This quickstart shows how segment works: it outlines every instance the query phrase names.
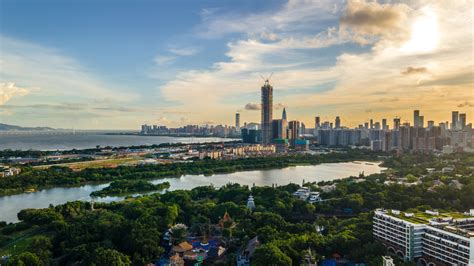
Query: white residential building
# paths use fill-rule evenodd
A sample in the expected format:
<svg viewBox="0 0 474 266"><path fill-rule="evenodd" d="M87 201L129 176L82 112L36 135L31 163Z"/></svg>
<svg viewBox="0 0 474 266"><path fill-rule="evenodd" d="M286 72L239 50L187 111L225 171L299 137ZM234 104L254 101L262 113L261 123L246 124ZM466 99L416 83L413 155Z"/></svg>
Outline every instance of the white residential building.
<svg viewBox="0 0 474 266"><path fill-rule="evenodd" d="M373 223L373 233L375 237L388 247L390 251L406 261L415 261L420 265L446 265L469 266L474 265L474 217L459 213L438 213L431 211L420 213L407 213L395 210L387 210L379 209L375 211Z"/></svg>

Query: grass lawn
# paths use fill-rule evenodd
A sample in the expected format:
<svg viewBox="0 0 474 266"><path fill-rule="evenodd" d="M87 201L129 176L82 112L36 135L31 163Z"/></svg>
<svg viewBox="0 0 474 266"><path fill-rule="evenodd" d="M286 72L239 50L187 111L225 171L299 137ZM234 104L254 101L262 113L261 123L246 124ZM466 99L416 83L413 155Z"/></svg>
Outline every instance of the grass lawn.
<svg viewBox="0 0 474 266"><path fill-rule="evenodd" d="M37 228L32 228L19 232L12 233L11 235L7 235L13 237L13 240L9 242L5 245L0 247L0 256L7 255L16 255L23 252L27 250L30 244L35 236L40 236L38 235L39 229ZM42 234L40 235L44 235L46 234Z"/></svg>

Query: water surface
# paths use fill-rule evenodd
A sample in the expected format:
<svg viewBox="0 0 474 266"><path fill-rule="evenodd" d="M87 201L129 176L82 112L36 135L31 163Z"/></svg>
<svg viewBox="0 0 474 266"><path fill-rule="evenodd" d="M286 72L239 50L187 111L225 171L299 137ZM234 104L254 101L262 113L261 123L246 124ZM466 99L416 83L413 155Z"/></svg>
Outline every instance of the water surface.
<svg viewBox="0 0 474 266"><path fill-rule="evenodd" d="M316 165L290 167L281 169L248 171L225 174L216 174L211 176L197 175L185 175L179 178L168 178L151 180L152 183L170 182L170 186L169 190L186 189L191 189L200 186L214 185L215 187L219 187L229 183L238 183L243 185L270 186L273 184L284 185L291 183L301 184L303 181L310 182L328 181L358 175L362 172L367 175L375 173L380 173L384 168L373 163L363 162L349 162L347 163L327 163ZM32 193L25 193L16 195L0 197L0 219L9 222L18 222L17 214L20 210L28 208L45 208L51 204L55 205L64 203L69 201L82 200L88 201L91 200L89 194L108 186L108 184L92 184L79 187L64 187L47 189ZM99 201L108 202L120 200L125 197L106 197L98 199Z"/></svg>
<svg viewBox="0 0 474 266"><path fill-rule="evenodd" d="M165 143L197 143L210 142L227 141L233 139L227 139L211 137L179 137L157 136L121 135L108 135L101 131L71 133L73 132L60 132L53 131L49 132L0 132L0 150L10 149L15 150L65 150L95 148L98 144L102 147L110 146L113 147L130 146L149 145Z"/></svg>

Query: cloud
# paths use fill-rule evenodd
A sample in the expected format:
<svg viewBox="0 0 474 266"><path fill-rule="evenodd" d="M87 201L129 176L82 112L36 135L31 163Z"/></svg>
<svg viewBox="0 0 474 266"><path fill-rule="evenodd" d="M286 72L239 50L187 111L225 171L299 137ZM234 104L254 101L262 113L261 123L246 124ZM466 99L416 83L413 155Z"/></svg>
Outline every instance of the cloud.
<svg viewBox="0 0 474 266"><path fill-rule="evenodd" d="M405 71L401 72L401 74L406 75L416 74L420 74L428 72L428 69L425 67L407 67Z"/></svg>
<svg viewBox="0 0 474 266"><path fill-rule="evenodd" d="M171 48L168 50L169 54L160 54L156 56L155 57L153 61L159 66L168 65L176 62L180 56L181 57L190 56L195 54L198 52L198 48L194 47L184 47L178 48L174 47L176 48ZM161 68L159 72L162 72Z"/></svg>
<svg viewBox="0 0 474 266"><path fill-rule="evenodd" d="M57 111L59 110L64 111L76 111L85 110L87 106L88 105L73 103L64 103L60 104L41 104L19 105L5 105L0 108L9 109L31 109L39 111L39 110L44 109L52 110Z"/></svg>
<svg viewBox="0 0 474 266"><path fill-rule="evenodd" d="M244 108L246 109L244 110L249 110L253 111L262 109L261 108L261 105L257 103L247 103Z"/></svg>
<svg viewBox="0 0 474 266"><path fill-rule="evenodd" d="M474 107L474 103L473 103L466 101L462 103L456 106L460 108L465 107Z"/></svg>
<svg viewBox="0 0 474 266"><path fill-rule="evenodd" d="M278 104L274 104L273 107L273 108L277 110L280 110L287 107L285 105L281 103L276 103Z"/></svg>
<svg viewBox="0 0 474 266"><path fill-rule="evenodd" d="M394 98L381 98L380 97L379 102L382 102L391 103L400 101L401 100L397 97L392 97Z"/></svg>
<svg viewBox="0 0 474 266"><path fill-rule="evenodd" d="M137 99L138 95L134 92L126 91L119 85L110 86L73 58L66 56L56 49L0 35L1 51L1 57L0 80L15 80L27 87L41 87L41 98L68 97L80 98L86 101L91 101L95 99L110 99L117 102L129 102ZM31 91L31 97L38 96L36 91Z"/></svg>
<svg viewBox="0 0 474 266"><path fill-rule="evenodd" d="M198 52L198 48L194 47L184 47L180 48L172 48L168 50L173 54L180 56L190 56L195 54Z"/></svg>
<svg viewBox="0 0 474 266"><path fill-rule="evenodd" d="M18 97L27 95L30 91L29 89L17 87L14 82L9 82L7 83L0 83L0 105L4 104L14 97Z"/></svg>
<svg viewBox="0 0 474 266"><path fill-rule="evenodd" d="M304 0L290 0L276 10L272 9L262 12L258 12L250 14L244 14L231 10L234 12L224 12L224 10L219 10L220 12L211 11L207 10L201 13L202 19L204 23L195 28L199 37L208 38L220 38L230 34L240 33L252 37L261 36L269 40L286 35L291 32L296 33L307 30L312 31L318 29L320 22L329 20L337 17L337 13L343 1L339 0L335 1L331 0L310 1Z"/></svg>
<svg viewBox="0 0 474 266"><path fill-rule="evenodd" d="M395 38L406 37L407 33L406 27L407 17L407 13L410 9L405 4L380 4L376 2L367 2L364 0L350 0L347 5L340 19L340 27L342 32L351 31L355 34L352 37L354 41L362 44L366 44L374 41L373 37L380 36Z"/></svg>
<svg viewBox="0 0 474 266"><path fill-rule="evenodd" d="M164 65L172 63L176 60L176 56L175 56L158 55L154 58L154 62L158 65Z"/></svg>

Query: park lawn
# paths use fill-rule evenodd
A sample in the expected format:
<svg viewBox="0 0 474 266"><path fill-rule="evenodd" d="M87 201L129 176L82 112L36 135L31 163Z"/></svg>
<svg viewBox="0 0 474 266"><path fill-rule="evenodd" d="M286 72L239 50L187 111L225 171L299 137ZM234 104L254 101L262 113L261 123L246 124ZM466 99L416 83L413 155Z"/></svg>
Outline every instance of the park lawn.
<svg viewBox="0 0 474 266"><path fill-rule="evenodd" d="M45 235L43 236L50 236L46 234L40 234L41 229L37 228L29 228L29 229L19 232L12 233L10 236L14 239L5 245L0 247L0 257L4 255L16 255L21 253L27 250L34 237Z"/></svg>
<svg viewBox="0 0 474 266"><path fill-rule="evenodd" d="M144 159L141 157L137 157L133 157L113 158L89 161L79 162L67 163L47 165L37 166L36 168L44 169L53 166L57 166L68 167L75 171L80 171L89 168L114 168L123 165L136 165L139 161Z"/></svg>

